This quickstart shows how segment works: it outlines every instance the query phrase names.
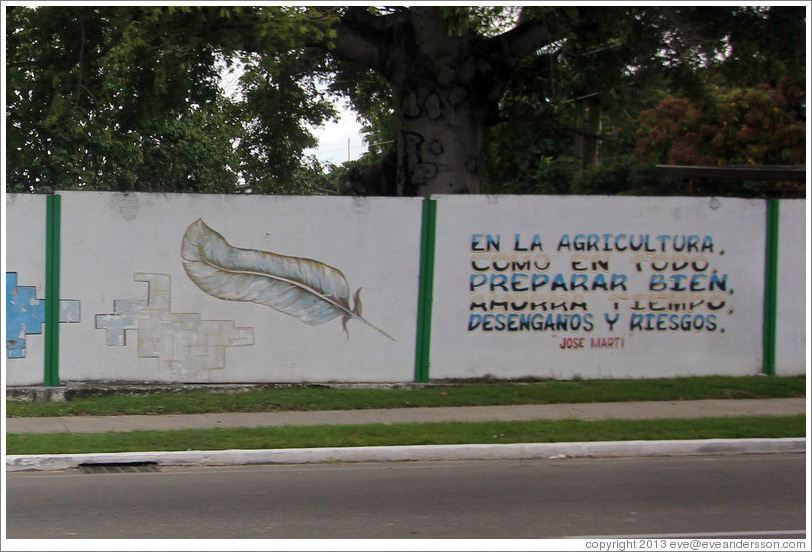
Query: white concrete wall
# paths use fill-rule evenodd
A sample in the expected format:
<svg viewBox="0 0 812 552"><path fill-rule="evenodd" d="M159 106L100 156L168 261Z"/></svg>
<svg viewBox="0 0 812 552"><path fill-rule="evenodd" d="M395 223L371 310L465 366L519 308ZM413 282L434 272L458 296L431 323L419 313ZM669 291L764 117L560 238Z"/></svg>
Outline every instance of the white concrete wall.
<svg viewBox="0 0 812 552"><path fill-rule="evenodd" d="M350 198L62 192L61 302L75 309L60 326L60 381L201 382L413 382L418 296L422 200L418 198ZM749 375L761 372L766 202L739 199L552 196L438 196L429 376L433 380L456 378L650 378L713 374ZM361 287L362 316L392 338L353 318L343 333L341 317L314 326L260 303L222 299L203 290L188 275L181 255L184 233L199 218L233 247L313 260L343 272L351 295ZM808 254L805 200L781 202L776 370L779 375L804 374L806 369ZM35 299L45 299L46 196L8 194L6 200L5 271L17 274L17 286L34 286ZM8 385L42 384L44 369L44 335L26 335L25 357L5 359L4 376ZM648 234L649 251L629 251Z"/></svg>
<svg viewBox="0 0 812 552"><path fill-rule="evenodd" d="M775 362L777 375L805 374L806 360L809 353L807 341L808 330L807 323L808 302L807 291L810 280L808 269L809 244L806 240L808 230L807 221L807 205L805 200L782 200L780 205L778 284L776 335L777 340Z"/></svg>
<svg viewBox="0 0 812 552"><path fill-rule="evenodd" d="M82 298L83 323L61 328L61 380L112 380L206 382L413 381L419 262L421 201L412 199L183 195L62 192L62 295ZM356 320L348 321L349 336L343 332L340 317L314 327L271 308L251 302L224 300L205 293L187 276L181 256L181 243L187 228L198 219L223 236L230 246L316 260L343 271L352 293L362 287L363 317L395 338L396 342ZM147 301L149 289L150 308L136 307L123 301ZM119 333L106 329L118 324Z"/></svg>
<svg viewBox="0 0 812 552"><path fill-rule="evenodd" d="M16 274L17 286L28 288L26 292L34 291L33 302L45 305L45 254L46 232L46 195L7 194L6 199L4 244L5 254L5 272ZM33 334L29 333L23 337L24 356L20 358L8 358L8 349L4 353L4 368L7 385L29 385L42 384L44 380L44 325L34 329L43 333ZM12 318L7 312L8 298L4 304L4 325L9 324ZM38 306L32 303L32 309ZM18 335L11 337L22 338Z"/></svg>
<svg viewBox="0 0 812 552"><path fill-rule="evenodd" d="M442 196L438 198L435 284L433 306L430 371L432 379L494 377L505 378L630 378L687 376L708 374L749 375L761 372L765 202L735 199L681 198L474 196ZM641 235L649 235L652 252L629 252L628 247L632 234L637 245ZM544 323L560 314L571 317L565 330L546 327ZM593 250L578 251L574 244L581 235L588 245L589 235L597 236ZM534 315L535 329L508 331L519 326L522 315ZM677 235L681 252L675 250L673 237L662 248L658 235ZM699 240L690 252L682 246L686 239ZM491 301L508 302L508 309L491 305ZM538 303L536 310L521 305ZM671 276L684 277L677 285ZM681 329L684 320L691 329ZM622 252L613 245L618 239Z"/></svg>

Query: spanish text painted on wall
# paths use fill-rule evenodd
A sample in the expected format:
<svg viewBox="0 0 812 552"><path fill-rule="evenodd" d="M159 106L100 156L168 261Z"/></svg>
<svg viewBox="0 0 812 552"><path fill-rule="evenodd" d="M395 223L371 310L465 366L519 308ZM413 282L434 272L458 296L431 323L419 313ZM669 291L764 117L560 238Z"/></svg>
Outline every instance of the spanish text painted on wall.
<svg viewBox="0 0 812 552"><path fill-rule="evenodd" d="M650 332L669 333L724 334L726 317L733 315L731 277L716 266L725 252L711 235L638 233L566 234L551 237L537 234L472 233L470 243L469 311L467 323L469 332L541 333L555 335L562 348L623 348L626 336Z"/></svg>

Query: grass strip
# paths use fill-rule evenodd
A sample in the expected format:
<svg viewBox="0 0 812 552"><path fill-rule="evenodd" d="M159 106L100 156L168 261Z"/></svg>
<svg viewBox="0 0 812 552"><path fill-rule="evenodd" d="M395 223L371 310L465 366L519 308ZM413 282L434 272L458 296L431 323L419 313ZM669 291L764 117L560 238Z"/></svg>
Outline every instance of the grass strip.
<svg viewBox="0 0 812 552"><path fill-rule="evenodd" d="M7 455L71 453L206 450L306 448L480 443L484 444L643 440L681 440L688 439L801 437L805 435L805 415L792 416L677 419L584 421L576 420L547 420L512 422L464 422L383 424L334 426L299 426L158 431L111 432L98 434L7 434Z"/></svg>
<svg viewBox="0 0 812 552"><path fill-rule="evenodd" d="M7 417L46 416L196 413L323 410L455 406L483 406L517 404L540 404L671 400L784 398L805 396L805 376L789 377L741 377L709 376L704 377L625 380L590 380L537 382L524 384L477 384L409 389L357 389L313 387L278 388L240 392L181 392L134 396L110 395L78 398L65 402L6 402Z"/></svg>

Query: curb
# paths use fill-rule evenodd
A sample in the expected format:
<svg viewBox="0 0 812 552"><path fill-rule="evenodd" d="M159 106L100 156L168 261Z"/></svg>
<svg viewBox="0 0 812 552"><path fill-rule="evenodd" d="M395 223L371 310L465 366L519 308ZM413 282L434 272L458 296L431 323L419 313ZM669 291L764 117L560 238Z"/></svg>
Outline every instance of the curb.
<svg viewBox="0 0 812 552"><path fill-rule="evenodd" d="M459 445L431 445L245 450L144 452L32 455L6 455L6 471L50 471L71 469L90 464L123 464L148 463L160 466L225 466L271 464L302 464L371 462L482 460L508 460L679 456L749 454L805 453L806 438L727 439L549 443L522 443L498 445L467 444Z"/></svg>

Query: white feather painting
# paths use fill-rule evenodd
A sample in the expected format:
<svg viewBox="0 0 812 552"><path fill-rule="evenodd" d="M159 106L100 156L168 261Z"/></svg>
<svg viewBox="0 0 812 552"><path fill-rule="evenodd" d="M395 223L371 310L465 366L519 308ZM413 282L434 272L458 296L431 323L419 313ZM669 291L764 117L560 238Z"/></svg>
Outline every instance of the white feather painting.
<svg viewBox="0 0 812 552"><path fill-rule="evenodd" d="M350 288L344 275L340 270L316 260L275 254L271 252L233 247L217 232L199 218L187 228L182 241L182 257L185 270L192 281L205 293L222 300L251 302L266 306L295 318L309 325L320 325L339 317L348 336L347 323L351 318L360 321L394 341L392 336L363 318L359 289L352 295L353 306L350 308Z"/></svg>

